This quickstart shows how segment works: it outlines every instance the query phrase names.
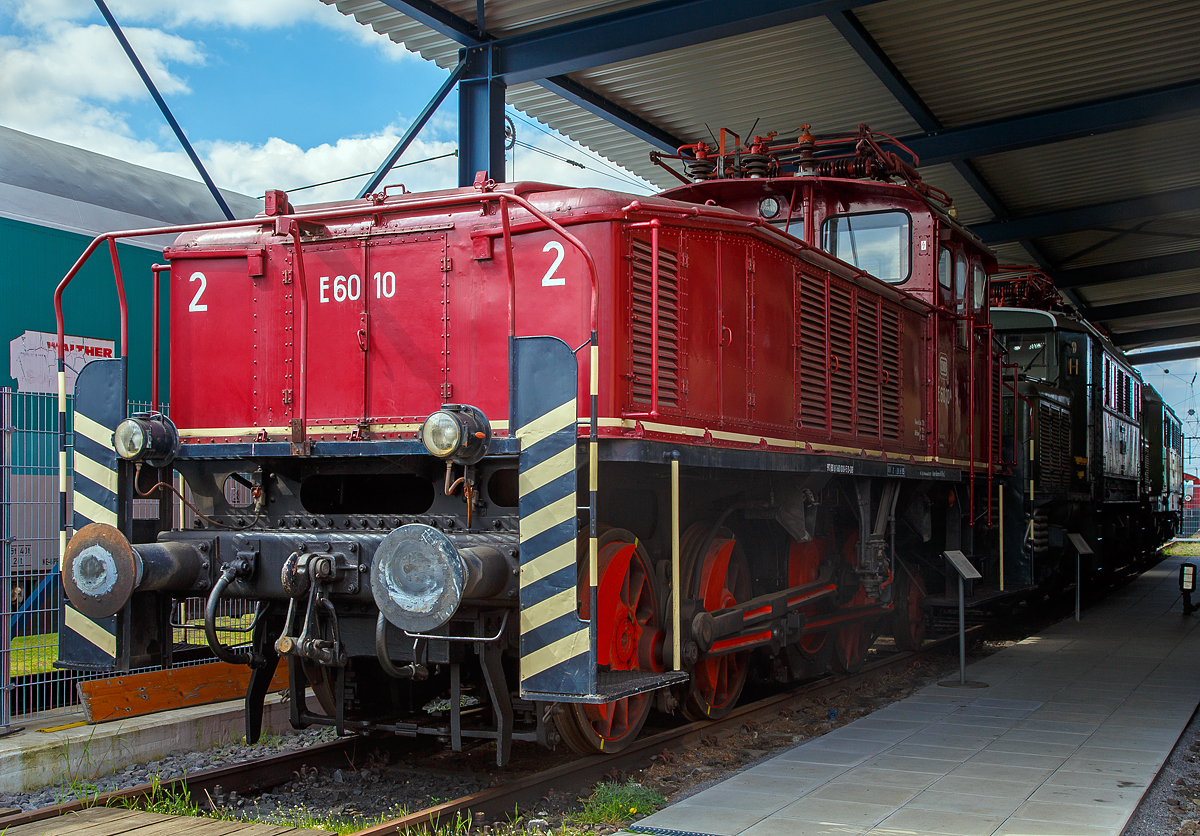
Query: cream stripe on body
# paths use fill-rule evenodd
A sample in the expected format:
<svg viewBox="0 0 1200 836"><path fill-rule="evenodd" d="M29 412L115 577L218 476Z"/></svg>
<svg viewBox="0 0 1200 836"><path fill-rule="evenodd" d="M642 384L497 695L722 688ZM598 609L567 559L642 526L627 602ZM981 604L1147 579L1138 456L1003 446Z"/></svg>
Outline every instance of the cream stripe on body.
<svg viewBox="0 0 1200 836"><path fill-rule="evenodd" d="M537 604L522 609L520 615L520 627L522 635L568 613L573 612L576 605L577 592L573 582L570 587Z"/></svg>
<svg viewBox="0 0 1200 836"><path fill-rule="evenodd" d="M523 679L528 679L566 660L587 652L589 648L589 628L585 624L580 630L523 656L521 660L521 674Z"/></svg>
<svg viewBox="0 0 1200 836"><path fill-rule="evenodd" d="M573 539L524 564L520 568L520 585L522 590L529 586L569 566L575 565L577 545L576 540Z"/></svg>
<svg viewBox="0 0 1200 836"><path fill-rule="evenodd" d="M116 656L116 637L104 629L98 624L69 606L64 606L64 619L65 625L109 656Z"/></svg>
<svg viewBox="0 0 1200 836"><path fill-rule="evenodd" d="M576 514L576 496L572 493L520 519L520 538L523 543L551 528L574 518Z"/></svg>
<svg viewBox="0 0 1200 836"><path fill-rule="evenodd" d="M117 493L117 472L94 461L78 452L75 452L75 472L102 487L113 493Z"/></svg>
<svg viewBox="0 0 1200 836"><path fill-rule="evenodd" d="M81 492L75 491L74 496L74 509L85 518L98 523L105 523L117 527L117 518L115 513L96 503Z"/></svg>
<svg viewBox="0 0 1200 836"><path fill-rule="evenodd" d="M551 457L545 461L519 474L519 493L522 498L532 491L537 490L555 479L573 470L575 466L576 452L573 442L567 448Z"/></svg>
<svg viewBox="0 0 1200 836"><path fill-rule="evenodd" d="M572 399L518 429L516 435L522 442L522 448L527 449L557 431L576 423L577 419L576 399Z"/></svg>
<svg viewBox="0 0 1200 836"><path fill-rule="evenodd" d="M113 432L81 413L76 411L74 421L74 432L80 434L103 447L109 449L113 449L112 440Z"/></svg>

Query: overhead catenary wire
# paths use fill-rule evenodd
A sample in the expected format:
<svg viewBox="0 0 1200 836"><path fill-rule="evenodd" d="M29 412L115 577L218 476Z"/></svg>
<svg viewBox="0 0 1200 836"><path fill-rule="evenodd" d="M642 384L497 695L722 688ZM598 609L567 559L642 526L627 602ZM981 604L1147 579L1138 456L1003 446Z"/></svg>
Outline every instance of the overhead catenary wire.
<svg viewBox="0 0 1200 836"><path fill-rule="evenodd" d="M611 170L611 173L590 166L569 161L579 166L598 173L636 185L639 189L654 188L651 184L640 182L632 175L620 167L602 160L592 160L597 164ZM580 152L580 148L562 137L509 107L508 109L511 115L526 125L533 128L576 152ZM533 150L549 154L542 149L533 146Z"/></svg>
<svg viewBox="0 0 1200 836"><path fill-rule="evenodd" d="M293 188L283 190L290 194L296 192L356 179L374 174L374 170ZM394 165L392 170L451 157L457 157L459 153L457 149L453 151L439 155ZM266 195L259 195L256 199L263 199Z"/></svg>

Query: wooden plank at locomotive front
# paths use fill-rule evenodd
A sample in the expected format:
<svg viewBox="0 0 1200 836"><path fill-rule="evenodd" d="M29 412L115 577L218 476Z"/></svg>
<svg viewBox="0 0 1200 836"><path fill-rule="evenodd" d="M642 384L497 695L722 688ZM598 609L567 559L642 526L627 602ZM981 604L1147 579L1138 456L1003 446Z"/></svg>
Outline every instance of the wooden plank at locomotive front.
<svg viewBox="0 0 1200 836"><path fill-rule="evenodd" d="M141 826L138 822L140 816L148 815L141 811L122 808L93 807L64 814L55 818L32 822L0 830L6 836L116 836Z"/></svg>
<svg viewBox="0 0 1200 836"><path fill-rule="evenodd" d="M79 691L87 722L94 723L148 714L166 710L241 698L245 695L251 674L248 667L219 662L88 681L79 684ZM277 691L287 688L286 667L279 667L268 690Z"/></svg>

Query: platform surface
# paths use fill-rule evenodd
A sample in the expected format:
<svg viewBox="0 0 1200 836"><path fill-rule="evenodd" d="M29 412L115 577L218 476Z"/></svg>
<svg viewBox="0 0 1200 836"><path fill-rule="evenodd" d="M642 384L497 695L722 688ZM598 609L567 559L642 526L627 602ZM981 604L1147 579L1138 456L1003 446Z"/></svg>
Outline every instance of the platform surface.
<svg viewBox="0 0 1200 836"><path fill-rule="evenodd" d="M1179 558L1169 558L1085 612L1080 623L1070 619L968 667L967 677L990 685L974 691L932 685L902 701L796 747L638 822L629 829L643 833L683 832L719 836L826 836L945 834L949 836L1113 836L1120 833L1188 723L1200 699L1200 615L1184 618L1177 585Z"/></svg>
<svg viewBox="0 0 1200 836"><path fill-rule="evenodd" d="M38 822L12 827L4 831L5 836L183 836L320 836L334 836L329 831L300 829L292 827L184 816L173 816L126 809L97 807Z"/></svg>

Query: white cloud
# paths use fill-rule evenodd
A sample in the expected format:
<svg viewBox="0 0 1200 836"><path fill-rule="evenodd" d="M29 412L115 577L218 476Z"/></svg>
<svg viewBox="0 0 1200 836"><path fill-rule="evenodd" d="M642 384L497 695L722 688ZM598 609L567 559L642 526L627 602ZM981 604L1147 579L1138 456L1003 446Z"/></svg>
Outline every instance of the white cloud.
<svg viewBox="0 0 1200 836"><path fill-rule="evenodd" d="M106 25L98 22L93 0L20 0L8 8L11 32L0 36L0 122L15 129L192 179L200 178L164 124L151 135L137 135L123 109L146 101L145 87ZM238 30L320 24L339 37L350 37L396 60L420 60L385 37L317 0L108 0L109 6L161 92L169 98L184 98L191 92L185 70L201 70L211 59L203 42L173 32L181 27L220 30L235 38ZM393 123L379 132L306 148L276 136L264 142L196 141L196 148L217 185L254 196L270 188L288 189L373 170L397 142L408 121L398 114ZM607 161L575 144L549 136L517 119L518 138L552 154L585 163L587 170L525 147L516 148L516 177L571 186L608 188L643 193L650 191ZM456 123L452 103L435 115L401 162L453 152ZM393 171L388 180L418 191L456 186L458 159L449 158ZM359 179L296 193L296 201L306 203L353 197L366 180Z"/></svg>
<svg viewBox="0 0 1200 836"><path fill-rule="evenodd" d="M215 180L245 194L256 196L271 188L291 190L304 186L374 170L399 139L399 132L390 129L382 134L369 137L343 138L332 144L323 144L306 150L276 137L262 145L218 142L206 148L206 165ZM457 158L448 158L392 171L384 183L403 183L411 192L451 187L457 183ZM292 203L313 203L354 197L367 180L359 179L292 193ZM453 151L456 143L418 140L413 142L400 162L439 156Z"/></svg>

